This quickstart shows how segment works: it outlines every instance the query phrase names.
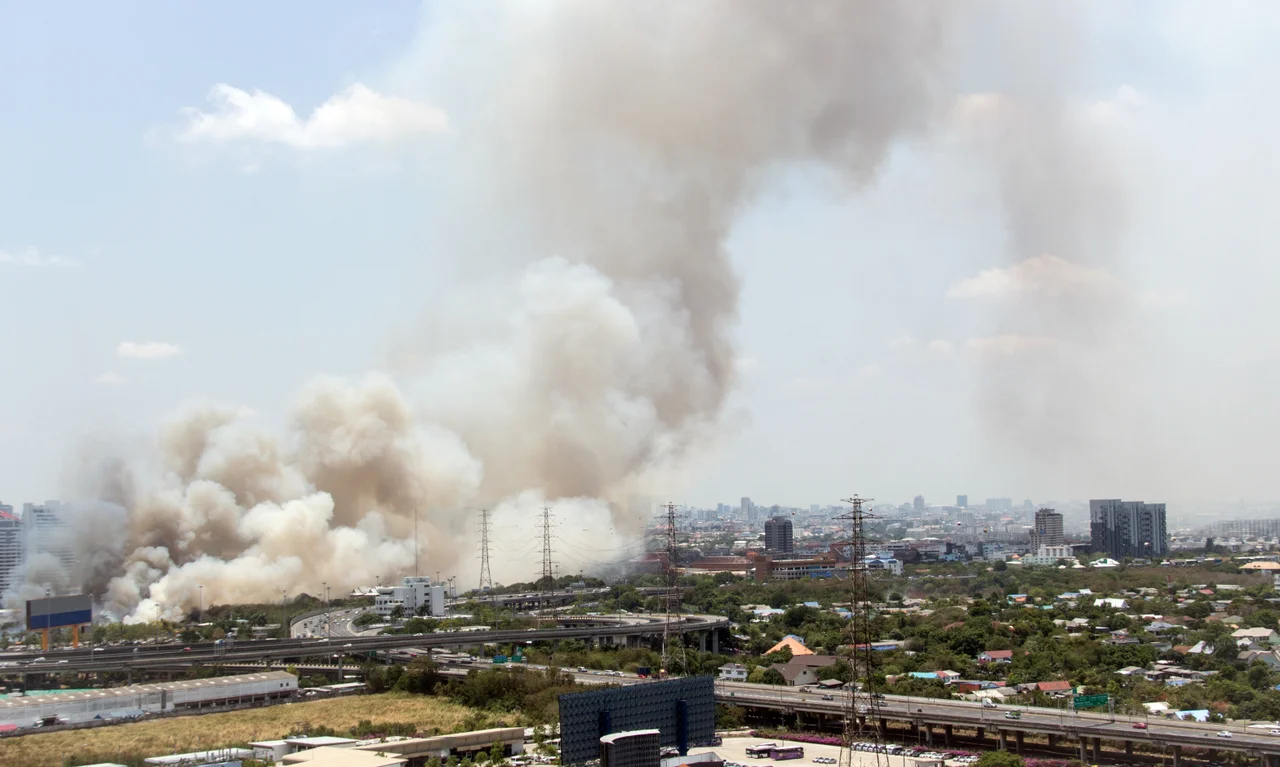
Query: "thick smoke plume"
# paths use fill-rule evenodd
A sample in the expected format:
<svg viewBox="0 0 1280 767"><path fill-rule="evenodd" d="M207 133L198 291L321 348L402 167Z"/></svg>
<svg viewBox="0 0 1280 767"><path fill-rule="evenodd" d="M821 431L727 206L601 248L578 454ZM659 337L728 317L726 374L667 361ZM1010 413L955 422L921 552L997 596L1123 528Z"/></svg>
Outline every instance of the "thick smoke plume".
<svg viewBox="0 0 1280 767"><path fill-rule="evenodd" d="M164 470L111 481L114 488L128 488L128 535L93 578L105 582L109 609L138 619L179 613L195 604L201 584L206 602L275 601L282 590L318 592L322 580L339 590L413 568L413 516L420 511L428 569L457 573L474 550L474 509L493 503L532 530L531 508L550 498L579 538L597 542L633 529L639 521L605 513L607 503L681 463L713 432L734 383L739 286L724 244L736 220L761 192L787 174L817 170L853 189L872 180L895 143L925 134L950 113L956 94L940 86L951 23L947 3L809 2L798 5L761 0L715 0L697 3L565 3L504 6L502 18L442 23L463 55L438 60L484 60L490 75L459 72L483 106L456 119L468 204L486 212L459 241L500 239L522 267L508 279L483 283L432 314L421 336L395 350L396 381L375 376L357 384L323 379L304 391L284 437L251 428L245 415L216 407L193 411L167 428L158 442ZM517 550L497 552L498 577L532 577L534 572Z"/></svg>

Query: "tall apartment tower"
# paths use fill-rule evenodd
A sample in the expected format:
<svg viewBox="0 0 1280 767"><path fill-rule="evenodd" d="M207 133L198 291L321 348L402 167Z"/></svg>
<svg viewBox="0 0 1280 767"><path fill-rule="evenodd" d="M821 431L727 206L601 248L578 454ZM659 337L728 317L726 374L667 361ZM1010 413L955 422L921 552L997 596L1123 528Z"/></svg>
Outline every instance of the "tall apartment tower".
<svg viewBox="0 0 1280 767"><path fill-rule="evenodd" d="M1031 550L1033 554L1039 551L1041 546L1051 546L1058 547L1064 545L1063 516L1052 509L1044 508L1036 511L1031 536Z"/></svg>
<svg viewBox="0 0 1280 767"><path fill-rule="evenodd" d="M741 498L741 505L740 509L741 513L748 523L753 523L756 521L757 514L755 505L748 496Z"/></svg>
<svg viewBox="0 0 1280 767"><path fill-rule="evenodd" d="M956 500L956 505L958 508L965 509L968 507L968 495L957 495Z"/></svg>
<svg viewBox="0 0 1280 767"><path fill-rule="evenodd" d="M1120 559L1125 557L1144 558L1166 555L1167 551L1166 509L1163 503L1126 502L1119 499L1090 500L1090 516L1091 548L1094 553L1104 553L1113 558Z"/></svg>
<svg viewBox="0 0 1280 767"><path fill-rule="evenodd" d="M13 513L13 507L0 504L0 595L16 585L21 577L21 568L24 558L24 543L21 519Z"/></svg>
<svg viewBox="0 0 1280 767"><path fill-rule="evenodd" d="M774 554L790 554L794 552L793 541L793 526L791 520L780 516L776 516L766 521L764 526L765 530L765 548L767 553Z"/></svg>

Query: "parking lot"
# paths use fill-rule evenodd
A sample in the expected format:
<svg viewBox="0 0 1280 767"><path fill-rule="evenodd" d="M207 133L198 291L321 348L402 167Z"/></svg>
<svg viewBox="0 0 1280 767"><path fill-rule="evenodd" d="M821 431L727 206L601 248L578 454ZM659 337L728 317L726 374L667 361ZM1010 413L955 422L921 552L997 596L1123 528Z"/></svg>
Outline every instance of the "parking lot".
<svg viewBox="0 0 1280 767"><path fill-rule="evenodd" d="M689 753L715 752L725 760L726 767L730 767L729 763L751 767L779 767L783 764L793 764L797 767L815 764L815 758L835 759L827 764L838 763L840 748L835 746L758 738L741 737L737 738L725 738L721 746L691 749ZM947 765L963 765L976 761L976 757L966 756L948 757L942 752L930 752L924 749L887 755L889 767L913 767L921 761L930 762L945 758ZM785 763L773 764L769 758L754 759L747 756L745 751L749 747L772 742L777 743L781 746L803 746L805 757L801 760L791 760ZM876 754L865 750L854 751L854 764L864 767L876 767Z"/></svg>

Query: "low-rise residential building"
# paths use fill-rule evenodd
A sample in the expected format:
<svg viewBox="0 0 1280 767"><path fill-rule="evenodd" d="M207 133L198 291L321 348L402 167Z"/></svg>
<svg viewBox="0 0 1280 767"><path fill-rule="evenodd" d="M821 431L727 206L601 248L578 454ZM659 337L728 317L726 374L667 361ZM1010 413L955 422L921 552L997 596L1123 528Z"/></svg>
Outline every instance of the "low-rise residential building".
<svg viewBox="0 0 1280 767"><path fill-rule="evenodd" d="M718 678L723 681L746 682L748 675L748 670L745 665L736 663L727 663L719 667L719 673Z"/></svg>
<svg viewBox="0 0 1280 767"><path fill-rule="evenodd" d="M993 663L1002 663L1004 664L1011 663L1013 655L1013 650L990 650L979 653L976 659L978 663L982 664Z"/></svg>
<svg viewBox="0 0 1280 767"><path fill-rule="evenodd" d="M775 664L769 667L780 672L789 686L800 686L813 684L818 681L817 672L821 669L835 664L838 660L833 656L813 654L795 657L786 664Z"/></svg>

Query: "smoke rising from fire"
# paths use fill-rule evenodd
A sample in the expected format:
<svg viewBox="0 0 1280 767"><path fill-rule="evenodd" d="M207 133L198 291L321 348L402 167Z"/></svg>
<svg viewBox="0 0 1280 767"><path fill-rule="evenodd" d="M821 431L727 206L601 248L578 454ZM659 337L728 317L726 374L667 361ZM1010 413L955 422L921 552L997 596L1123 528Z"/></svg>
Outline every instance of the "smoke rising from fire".
<svg viewBox="0 0 1280 767"><path fill-rule="evenodd" d="M110 464L111 497L127 510L127 535L82 576L101 585L109 611L137 619L175 615L195 604L202 585L206 602L277 601L281 592L318 591L323 580L339 591L413 569L415 514L428 569L459 573L474 551L474 510L499 503L510 514L546 497L590 540L636 532L638 521L606 513L607 503L680 465L713 434L736 380L734 337L740 287L724 244L737 218L787 172L817 169L853 190L873 180L895 143L924 136L950 117L956 93L946 87L950 3L811 2L798 6L758 0L713 0L695 4L579 3L507 5L496 24L448 24L454 45L469 48L491 68L488 76L460 71L456 77L484 94L478 107L456 119L468 205L485 211L484 218L466 217L459 241L499 234L518 269L463 291L429 312L423 329L393 350L394 378L378 375L356 382L322 379L304 389L284 434L273 434L236 409L196 408L166 427L155 445L159 466ZM530 563L497 551L495 578L530 578Z"/></svg>

